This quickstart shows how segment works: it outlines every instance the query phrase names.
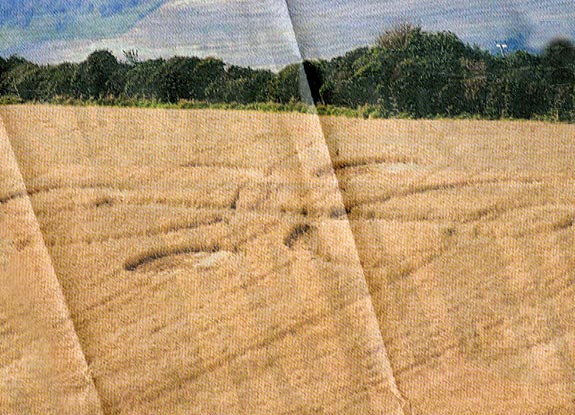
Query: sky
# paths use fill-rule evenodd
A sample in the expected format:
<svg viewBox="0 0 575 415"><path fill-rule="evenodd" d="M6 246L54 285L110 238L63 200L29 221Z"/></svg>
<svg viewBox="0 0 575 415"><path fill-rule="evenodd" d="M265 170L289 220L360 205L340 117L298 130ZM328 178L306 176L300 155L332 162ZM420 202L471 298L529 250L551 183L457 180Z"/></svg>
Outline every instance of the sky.
<svg viewBox="0 0 575 415"><path fill-rule="evenodd" d="M233 64L277 69L302 59L328 58L342 54L357 47L373 44L379 33L399 23L409 22L421 25L425 30L436 31L445 30L454 32L464 41L495 52L496 42L506 42L513 48L537 51L553 38L562 37L575 38L575 0L400 0L41 0L0 0L0 56L16 54L40 63L53 63L65 61L81 61L95 49L110 49L120 58L123 50L136 49L142 59L179 55L214 56Z"/></svg>

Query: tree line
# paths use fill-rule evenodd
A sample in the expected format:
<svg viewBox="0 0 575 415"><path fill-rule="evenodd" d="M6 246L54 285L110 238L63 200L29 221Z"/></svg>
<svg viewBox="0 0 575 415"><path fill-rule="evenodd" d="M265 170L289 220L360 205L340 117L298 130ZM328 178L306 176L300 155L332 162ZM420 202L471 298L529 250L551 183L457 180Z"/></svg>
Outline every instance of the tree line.
<svg viewBox="0 0 575 415"><path fill-rule="evenodd" d="M553 40L539 55L519 50L503 55L494 55L478 47L466 44L451 32L425 32L419 27L406 24L383 32L374 46L355 49L342 56L327 60L306 61L302 64L289 65L278 72L226 64L220 59L177 56L169 59L140 60L136 51L125 51L123 60L119 60L108 50L95 51L82 63L65 63L54 65L39 65L17 56L0 59L0 95L24 101L50 102L67 98L79 100L147 100L164 103L191 101L246 104L275 102L281 104L298 103L304 101L300 78L305 75L315 105L351 108L368 107L376 116L442 117L475 116L489 119L508 118L546 118L564 121L575 121L575 47L569 40Z"/></svg>

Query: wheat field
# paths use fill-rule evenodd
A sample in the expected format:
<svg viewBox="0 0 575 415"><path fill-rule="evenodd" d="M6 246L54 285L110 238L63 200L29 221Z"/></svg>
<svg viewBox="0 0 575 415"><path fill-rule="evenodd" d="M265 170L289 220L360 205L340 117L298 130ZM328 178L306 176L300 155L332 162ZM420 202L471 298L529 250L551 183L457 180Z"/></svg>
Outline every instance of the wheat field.
<svg viewBox="0 0 575 415"><path fill-rule="evenodd" d="M42 106L1 106L0 155L0 414L361 414L573 414L575 403L575 125L530 122L365 120L308 115L206 110L167 110Z"/></svg>

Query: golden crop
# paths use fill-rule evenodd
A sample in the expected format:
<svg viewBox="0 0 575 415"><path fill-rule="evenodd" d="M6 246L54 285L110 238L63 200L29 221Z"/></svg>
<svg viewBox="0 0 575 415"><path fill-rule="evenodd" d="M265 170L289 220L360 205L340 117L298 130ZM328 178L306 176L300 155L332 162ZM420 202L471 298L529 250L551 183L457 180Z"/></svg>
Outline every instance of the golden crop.
<svg viewBox="0 0 575 415"><path fill-rule="evenodd" d="M493 414L571 414L575 409L575 226L575 126L534 122L363 120L308 115L206 110L167 110L37 106L2 107L0 202L0 278L4 286L0 311L0 400L7 389L6 414L23 407L32 395L43 413L170 414L408 414L412 413Z"/></svg>

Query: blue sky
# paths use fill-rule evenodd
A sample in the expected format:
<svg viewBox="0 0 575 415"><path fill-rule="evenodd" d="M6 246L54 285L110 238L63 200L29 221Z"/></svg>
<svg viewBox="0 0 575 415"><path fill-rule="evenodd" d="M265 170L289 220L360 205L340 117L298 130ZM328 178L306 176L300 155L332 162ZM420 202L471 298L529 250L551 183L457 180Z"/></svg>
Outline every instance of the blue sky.
<svg viewBox="0 0 575 415"><path fill-rule="evenodd" d="M217 56L231 63L261 67L278 68L303 56L307 58L330 57L342 54L356 47L371 44L382 30L400 22L408 21L422 25L425 30L449 30L455 32L465 41L493 51L496 41L504 41L521 48L538 50L554 37L575 37L575 0L509 0L505 2L492 0L284 0L0 0L0 53L4 56L15 53L38 62L80 61L96 48L109 48L120 57L122 49L138 49L142 58L179 55Z"/></svg>

